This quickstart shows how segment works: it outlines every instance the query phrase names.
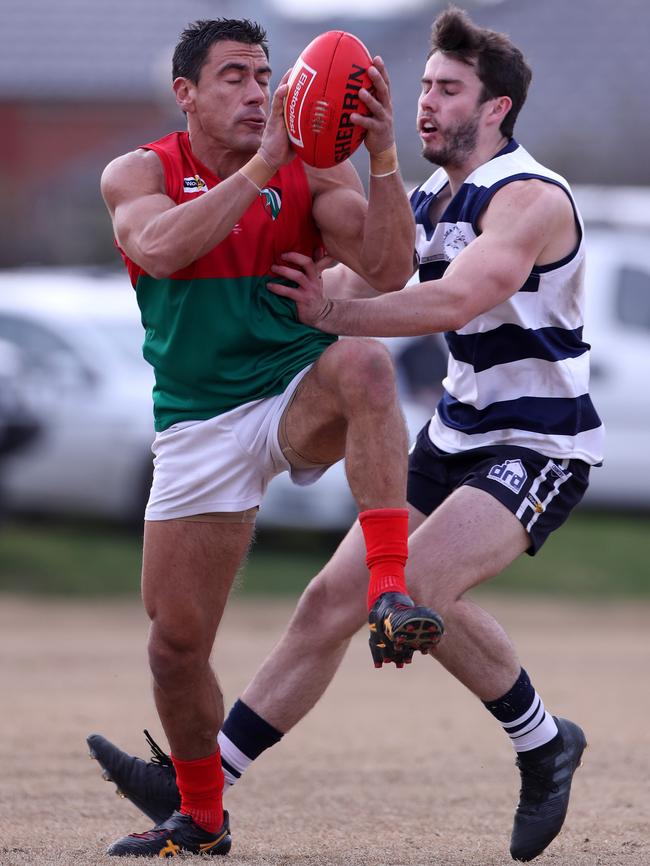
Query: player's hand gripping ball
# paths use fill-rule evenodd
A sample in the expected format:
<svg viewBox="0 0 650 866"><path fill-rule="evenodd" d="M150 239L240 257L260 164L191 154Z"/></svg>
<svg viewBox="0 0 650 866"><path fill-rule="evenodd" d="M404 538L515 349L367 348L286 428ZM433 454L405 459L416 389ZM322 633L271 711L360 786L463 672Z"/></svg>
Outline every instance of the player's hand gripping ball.
<svg viewBox="0 0 650 866"><path fill-rule="evenodd" d="M359 147L367 131L350 120L351 113L370 114L359 96L361 88L371 89L373 85L367 71L373 60L364 44L352 34L342 31L328 31L315 38L303 51L293 67L288 82L289 88L284 105L285 122L292 148L306 163L319 168L328 168L347 159Z"/></svg>

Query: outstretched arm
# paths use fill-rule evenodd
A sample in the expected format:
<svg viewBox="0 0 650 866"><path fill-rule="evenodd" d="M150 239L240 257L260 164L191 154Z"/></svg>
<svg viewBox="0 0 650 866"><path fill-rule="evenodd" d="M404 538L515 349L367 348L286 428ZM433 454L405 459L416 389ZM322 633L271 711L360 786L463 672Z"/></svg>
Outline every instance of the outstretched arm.
<svg viewBox="0 0 650 866"><path fill-rule="evenodd" d="M409 286L398 293L372 299L350 300L326 296L312 260L294 253L284 255L285 265L273 268L279 275L297 283L297 288L269 283L270 290L295 300L300 320L329 333L352 336L412 336L459 329L477 316L497 306L519 290L535 265L559 260L573 249L577 241L573 212L567 196L562 190L544 182L527 181L510 183L495 195L484 216L481 235L460 253L440 279Z"/></svg>

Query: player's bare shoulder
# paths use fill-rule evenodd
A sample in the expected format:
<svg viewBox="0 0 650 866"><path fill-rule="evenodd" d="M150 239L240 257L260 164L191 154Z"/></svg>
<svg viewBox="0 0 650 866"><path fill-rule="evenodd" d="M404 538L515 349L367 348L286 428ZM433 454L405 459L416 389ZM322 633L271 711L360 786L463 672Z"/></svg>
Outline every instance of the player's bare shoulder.
<svg viewBox="0 0 650 866"><path fill-rule="evenodd" d="M505 185L495 193L480 219L480 227L510 239L511 243L519 243L536 249L536 265L546 265L559 261L572 253L578 245L580 234L575 210L567 190L558 184L536 178L513 181Z"/></svg>
<svg viewBox="0 0 650 866"><path fill-rule="evenodd" d="M101 192L109 210L113 212L116 206L127 200L140 197L144 195L161 193L165 193L164 174L160 161L155 152L139 149L117 157L108 164L102 173L101 182Z"/></svg>
<svg viewBox="0 0 650 866"><path fill-rule="evenodd" d="M486 209L485 214L496 215L526 217L533 221L539 220L566 221L571 225L575 218L574 210L568 192L556 183L537 178L513 181L506 184L495 193Z"/></svg>

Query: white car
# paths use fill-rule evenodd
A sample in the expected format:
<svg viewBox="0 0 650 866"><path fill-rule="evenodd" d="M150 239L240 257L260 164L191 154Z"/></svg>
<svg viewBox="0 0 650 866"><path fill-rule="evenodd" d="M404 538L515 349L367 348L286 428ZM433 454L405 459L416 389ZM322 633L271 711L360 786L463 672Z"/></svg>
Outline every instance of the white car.
<svg viewBox="0 0 650 866"><path fill-rule="evenodd" d="M30 411L24 401L16 379L21 357L14 345L0 339L0 519L2 515L4 493L3 480L4 460L10 455L18 453L30 445L39 434L41 429L36 417Z"/></svg>
<svg viewBox="0 0 650 866"><path fill-rule="evenodd" d="M3 462L3 484L7 505L13 511L85 515L127 521L141 519L152 473L151 443L154 435L151 396L153 373L140 354L143 332L134 293L125 275L100 276L82 272L36 270L0 272L0 339L15 346L21 363L15 377L25 403L41 423L41 432L28 448Z"/></svg>
<svg viewBox="0 0 650 866"><path fill-rule="evenodd" d="M590 486L584 500L587 505L650 509L650 230L587 229L587 310L584 337L592 346L592 359L590 391L596 408L605 425L605 459L602 467L594 468L590 475Z"/></svg>

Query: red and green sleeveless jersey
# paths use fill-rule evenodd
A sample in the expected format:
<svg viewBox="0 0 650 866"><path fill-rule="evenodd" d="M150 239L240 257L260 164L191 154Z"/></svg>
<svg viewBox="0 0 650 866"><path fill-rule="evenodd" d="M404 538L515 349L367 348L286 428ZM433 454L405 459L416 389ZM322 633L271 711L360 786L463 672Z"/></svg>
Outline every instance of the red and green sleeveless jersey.
<svg viewBox="0 0 650 866"><path fill-rule="evenodd" d="M279 281L269 270L283 252L296 251L311 256L322 246L322 239L312 216L312 198L302 163L297 158L277 172L223 241L196 262L164 279L154 279L122 253L136 292L145 331L143 354L155 370L154 403L155 428L159 432L180 421L208 419L251 401L282 393L294 375L318 358L336 338L299 323L294 302L273 294L265 287L269 280ZM179 204L192 200L221 181L192 154L188 132L176 132L142 147L157 153L164 170L167 195Z"/></svg>

